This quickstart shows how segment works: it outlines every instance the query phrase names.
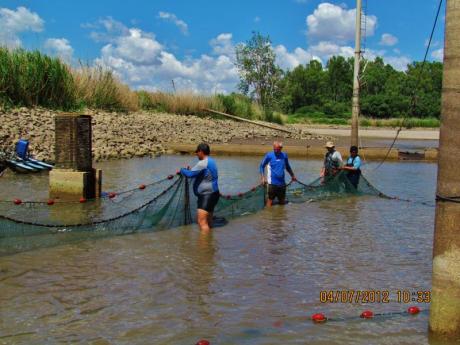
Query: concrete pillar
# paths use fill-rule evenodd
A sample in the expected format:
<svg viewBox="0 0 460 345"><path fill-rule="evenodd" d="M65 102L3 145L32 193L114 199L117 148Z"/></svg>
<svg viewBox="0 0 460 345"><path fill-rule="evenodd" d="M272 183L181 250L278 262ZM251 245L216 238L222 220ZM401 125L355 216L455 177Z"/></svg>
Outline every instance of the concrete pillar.
<svg viewBox="0 0 460 345"><path fill-rule="evenodd" d="M358 134L359 120L360 107L359 102L359 75L360 69L361 47L361 20L362 4L362 0L357 0L356 12L355 43L354 65L353 86L352 111L351 146L359 146Z"/></svg>
<svg viewBox="0 0 460 345"><path fill-rule="evenodd" d="M433 257L432 300L430 310L429 330L432 336L441 336L453 339L460 339L460 204L438 198L436 208ZM454 157L460 157L460 16L460 0L447 0L446 17L442 105L438 167L437 196L453 198L460 196L460 161Z"/></svg>
<svg viewBox="0 0 460 345"><path fill-rule="evenodd" d="M77 200L82 197L89 199L94 198L100 195L101 179L101 172L92 168L92 137L91 116L69 113L63 113L55 116L55 168L50 172L49 189L50 198L57 198L67 200Z"/></svg>

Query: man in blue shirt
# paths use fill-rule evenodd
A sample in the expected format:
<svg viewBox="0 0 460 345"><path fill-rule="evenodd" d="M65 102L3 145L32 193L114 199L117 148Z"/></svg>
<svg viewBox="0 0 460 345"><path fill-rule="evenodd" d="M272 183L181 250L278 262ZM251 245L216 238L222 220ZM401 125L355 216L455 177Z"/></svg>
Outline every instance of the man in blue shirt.
<svg viewBox="0 0 460 345"><path fill-rule="evenodd" d="M350 149L350 156L347 161L346 165L341 169L347 171L347 177L352 185L356 188L358 188L359 181L361 173L360 166L361 168L361 160L358 154L358 148L355 146L351 146Z"/></svg>
<svg viewBox="0 0 460 345"><path fill-rule="evenodd" d="M268 183L268 197L266 205L268 207L272 206L274 198L278 198L280 204L285 204L286 187L284 170L287 170L293 181L297 180L289 163L287 154L282 152L283 143L276 141L273 144L273 151L266 154L261 163L259 169L261 176L261 180L263 184ZM267 167L267 177L264 173L265 167Z"/></svg>
<svg viewBox="0 0 460 345"><path fill-rule="evenodd" d="M202 232L208 234L212 225L212 218L214 209L219 199L220 195L218 185L218 173L217 166L214 160L209 157L210 153L210 149L209 145L205 143L200 143L195 151L199 161L191 170L183 168L180 170L181 174L189 178L195 178L193 186L194 194L198 197L197 208L197 221Z"/></svg>

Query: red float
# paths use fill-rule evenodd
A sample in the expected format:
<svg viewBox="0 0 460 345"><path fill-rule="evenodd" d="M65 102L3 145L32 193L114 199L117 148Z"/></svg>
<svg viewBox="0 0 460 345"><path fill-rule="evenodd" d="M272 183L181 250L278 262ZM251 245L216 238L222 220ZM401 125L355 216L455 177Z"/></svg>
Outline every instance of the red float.
<svg viewBox="0 0 460 345"><path fill-rule="evenodd" d="M112 192L109 193L109 198L111 199L116 197L118 195L116 193Z"/></svg>
<svg viewBox="0 0 460 345"><path fill-rule="evenodd" d="M47 202L47 205L52 206L50 205L54 205L55 201L53 199L49 199Z"/></svg>
<svg viewBox="0 0 460 345"><path fill-rule="evenodd" d="M141 184L139 187L139 189L143 190L147 187L143 184Z"/></svg>
<svg viewBox="0 0 460 345"><path fill-rule="evenodd" d="M196 344L197 345L210 345L210 342L207 340L201 339L203 340L199 340Z"/></svg>
<svg viewBox="0 0 460 345"><path fill-rule="evenodd" d="M238 197L242 197L243 195L243 193L238 193Z"/></svg>
<svg viewBox="0 0 460 345"><path fill-rule="evenodd" d="M87 201L86 198L82 197L79 199L80 204L81 203L85 203Z"/></svg>
<svg viewBox="0 0 460 345"><path fill-rule="evenodd" d="M372 311L368 310L364 311L363 311L360 316L362 318L367 318L365 319L373 318L374 315Z"/></svg>
<svg viewBox="0 0 460 345"><path fill-rule="evenodd" d="M14 204L18 205L22 204L22 200L20 199L14 199L13 203L14 201Z"/></svg>
<svg viewBox="0 0 460 345"><path fill-rule="evenodd" d="M273 323L273 327L277 327L278 328L283 326L283 322L280 320L277 321Z"/></svg>
<svg viewBox="0 0 460 345"><path fill-rule="evenodd" d="M407 311L410 314L414 315L419 313L420 311L420 309L416 306L412 306L408 308Z"/></svg>
<svg viewBox="0 0 460 345"><path fill-rule="evenodd" d="M311 316L312 321L316 322L317 323L325 322L327 319L325 315L321 313L316 313Z"/></svg>
<svg viewBox="0 0 460 345"><path fill-rule="evenodd" d="M227 195L225 198L229 200L230 198L231 200L231 195Z"/></svg>
<svg viewBox="0 0 460 345"><path fill-rule="evenodd" d="M168 175L168 177L166 177L170 180L173 179L174 176L172 175Z"/></svg>

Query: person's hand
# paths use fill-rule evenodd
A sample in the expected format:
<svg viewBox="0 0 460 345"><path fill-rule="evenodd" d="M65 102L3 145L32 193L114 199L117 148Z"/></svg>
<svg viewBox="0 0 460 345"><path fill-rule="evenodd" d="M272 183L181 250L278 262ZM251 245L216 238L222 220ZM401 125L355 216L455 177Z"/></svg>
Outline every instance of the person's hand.
<svg viewBox="0 0 460 345"><path fill-rule="evenodd" d="M261 184L266 184L267 182L265 176L261 176Z"/></svg>

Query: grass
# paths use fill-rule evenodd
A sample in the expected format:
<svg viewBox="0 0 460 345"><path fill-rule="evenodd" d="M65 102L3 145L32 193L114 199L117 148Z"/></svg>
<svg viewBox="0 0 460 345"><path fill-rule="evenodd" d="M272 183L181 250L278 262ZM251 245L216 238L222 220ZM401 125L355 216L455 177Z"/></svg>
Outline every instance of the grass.
<svg viewBox="0 0 460 345"><path fill-rule="evenodd" d="M74 80L69 67L58 59L49 57L37 51L30 52L20 49L11 51L6 48L0 47L0 102L6 106L41 106L50 108L65 109L71 109L77 107L77 103Z"/></svg>
<svg viewBox="0 0 460 345"><path fill-rule="evenodd" d="M137 93L139 100L139 104L142 109L163 112L186 115L199 115L204 114L203 109L208 108L223 111L223 106L219 100L212 96L208 96L198 95L191 92L170 93L139 91Z"/></svg>
<svg viewBox="0 0 460 345"><path fill-rule="evenodd" d="M97 109L120 111L135 111L139 109L138 95L134 92L130 90L128 86L123 84L116 78L112 72L99 66L93 67L82 66L72 71L75 86L75 90L78 101L82 106Z"/></svg>
<svg viewBox="0 0 460 345"><path fill-rule="evenodd" d="M382 119L366 118L360 117L360 126L365 127L395 127L412 128L416 127L429 128L435 128L440 126L440 120L436 118L396 118ZM321 112L317 111L306 114L304 113L296 113L288 116L287 123L294 124L302 123L303 124L313 124L336 125L351 125L351 114L345 114L341 116L334 115L328 116Z"/></svg>
<svg viewBox="0 0 460 345"><path fill-rule="evenodd" d="M239 94L206 96L188 92L173 93L138 91L133 91L119 80L111 71L99 66L91 67L82 65L78 68L73 68L57 58L50 57L38 51L27 51L22 49L12 50L5 47L0 47L0 106L7 107L25 106L30 107L39 106L51 109L71 111L87 108L114 111L136 111L140 109L161 112L186 115L205 115L204 109L209 108L249 119L256 119L282 123L287 119L279 113L263 112L260 107L247 97Z"/></svg>
<svg viewBox="0 0 460 345"><path fill-rule="evenodd" d="M124 111L132 111L139 109L137 95L115 77L113 73L100 67L82 67L75 70L59 59L47 56L38 51L27 51L22 49L10 50L4 47L0 47L0 105L5 107L24 106L28 107L41 106L46 108L62 110L76 110L88 107L98 109Z"/></svg>
<svg viewBox="0 0 460 345"><path fill-rule="evenodd" d="M416 127L427 128L436 128L440 126L440 120L436 118L400 118L378 119L364 118L360 119L360 126L367 127L395 127L412 128Z"/></svg>
<svg viewBox="0 0 460 345"><path fill-rule="evenodd" d="M296 123L342 125L349 125L351 114L346 111L347 106L342 104L329 104L322 109L306 106L298 109L297 113L287 116L277 112L264 110L249 98L241 94L219 95L200 95L190 92L171 93L159 92L133 91L119 80L112 72L99 66L94 67L84 66L73 68L57 58L50 57L37 51L27 51L22 49L12 50L0 46L0 105L6 107L24 106L28 107L41 106L46 108L62 110L80 110L86 107L96 109L115 111L136 111L140 109L186 115L205 115L204 109L209 108L241 117L279 123ZM360 118L360 126L387 127L439 127L440 121L435 118L400 118L380 119Z"/></svg>

